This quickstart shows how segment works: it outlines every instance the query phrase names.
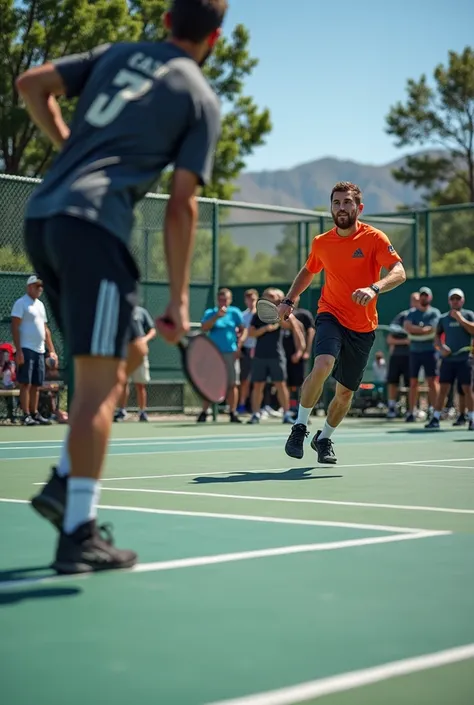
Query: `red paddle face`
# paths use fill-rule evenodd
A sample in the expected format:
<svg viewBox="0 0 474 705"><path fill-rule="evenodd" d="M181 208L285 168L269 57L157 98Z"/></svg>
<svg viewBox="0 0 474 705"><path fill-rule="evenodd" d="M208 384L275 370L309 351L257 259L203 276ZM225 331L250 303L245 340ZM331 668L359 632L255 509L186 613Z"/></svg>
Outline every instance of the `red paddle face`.
<svg viewBox="0 0 474 705"><path fill-rule="evenodd" d="M198 391L207 400L214 403L221 403L226 397L229 384L229 377L226 363L222 355L212 342L203 336L196 336L190 340L187 350L186 359L186 363L187 373Z"/></svg>

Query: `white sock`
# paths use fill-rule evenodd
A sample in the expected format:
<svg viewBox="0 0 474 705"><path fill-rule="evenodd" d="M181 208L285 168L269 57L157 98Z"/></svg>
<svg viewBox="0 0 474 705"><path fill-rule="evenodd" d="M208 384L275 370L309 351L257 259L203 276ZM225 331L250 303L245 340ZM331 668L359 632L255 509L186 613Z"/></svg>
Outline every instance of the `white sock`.
<svg viewBox="0 0 474 705"><path fill-rule="evenodd" d="M434 411L433 413L433 417L438 420L440 420L441 412L439 411Z"/></svg>
<svg viewBox="0 0 474 705"><path fill-rule="evenodd" d="M71 534L81 525L95 518L97 514L97 505L100 493L100 482L92 478L76 477L70 477L68 481L66 508L63 527L65 534Z"/></svg>
<svg viewBox="0 0 474 705"><path fill-rule="evenodd" d="M393 409L395 409L396 403L396 401L394 400L389 400L388 403L388 408L392 410Z"/></svg>
<svg viewBox="0 0 474 705"><path fill-rule="evenodd" d="M59 463L57 467L57 474L61 477L65 477L69 475L70 471L70 461L68 449L68 443L69 439L70 429L68 428L61 450L61 454Z"/></svg>
<svg viewBox="0 0 474 705"><path fill-rule="evenodd" d="M474 422L474 411L470 411L469 413L468 411L468 417L470 421Z"/></svg>
<svg viewBox="0 0 474 705"><path fill-rule="evenodd" d="M298 410L298 415L295 424L302 424L306 427L308 425L308 421L313 408L309 408L303 407L300 403Z"/></svg>
<svg viewBox="0 0 474 705"><path fill-rule="evenodd" d="M326 420L322 431L318 438L318 440L326 439L330 438L333 433L336 429L336 427L333 427L329 425Z"/></svg>

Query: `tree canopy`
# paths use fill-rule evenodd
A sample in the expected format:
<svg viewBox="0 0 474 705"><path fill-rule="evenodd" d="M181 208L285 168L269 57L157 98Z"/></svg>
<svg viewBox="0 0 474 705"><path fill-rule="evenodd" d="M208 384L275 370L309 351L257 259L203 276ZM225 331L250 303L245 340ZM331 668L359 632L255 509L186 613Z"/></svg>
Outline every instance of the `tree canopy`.
<svg viewBox="0 0 474 705"><path fill-rule="evenodd" d="M414 185L424 190L429 204L438 205L445 203L474 201L474 48L466 47L462 53L449 52L447 66L440 64L434 69L432 82L423 74L418 80L409 79L407 83L407 99L392 106L386 118L386 132L394 137L398 147L417 146L431 151L407 157L404 166L393 172L394 177L401 182Z"/></svg>
<svg viewBox="0 0 474 705"><path fill-rule="evenodd" d="M15 0L0 0L0 15L2 19L2 41L0 48L0 158L6 173L42 177L53 156L53 149L32 124L15 89L15 78L30 67L64 55L87 50L103 43L125 40L162 40L165 35L160 19L168 6L167 0L45 0L24 0L21 4ZM204 195L226 199L231 198L234 188L233 184L245 165L245 160L257 146L261 145L272 127L268 109L260 109L252 98L245 94L245 81L259 61L250 55L249 47L250 37L248 29L239 23L232 31L229 37L220 40L213 55L206 64L205 72L211 84L221 98L223 106L222 134L217 150L213 181L206 189ZM61 105L66 121L71 115L75 102L62 100ZM167 182L166 176L163 181L165 191Z"/></svg>

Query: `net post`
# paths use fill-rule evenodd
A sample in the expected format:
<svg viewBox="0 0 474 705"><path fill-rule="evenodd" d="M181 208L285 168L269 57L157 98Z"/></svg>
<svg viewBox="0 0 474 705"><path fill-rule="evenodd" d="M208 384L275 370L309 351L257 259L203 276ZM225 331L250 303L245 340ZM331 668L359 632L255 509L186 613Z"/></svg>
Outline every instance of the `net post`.
<svg viewBox="0 0 474 705"><path fill-rule="evenodd" d="M216 302L219 285L219 217L220 213L218 200L216 198L212 205L212 285L212 291L213 301ZM218 411L218 406L215 402L212 406L212 417L214 422L217 421Z"/></svg>

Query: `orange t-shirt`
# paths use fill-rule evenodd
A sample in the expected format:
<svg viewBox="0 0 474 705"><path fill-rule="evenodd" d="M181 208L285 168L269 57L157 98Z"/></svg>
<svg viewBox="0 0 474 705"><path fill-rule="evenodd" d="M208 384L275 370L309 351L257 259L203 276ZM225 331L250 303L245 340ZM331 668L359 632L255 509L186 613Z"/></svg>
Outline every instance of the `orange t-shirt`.
<svg viewBox="0 0 474 705"><path fill-rule="evenodd" d="M342 325L356 332L371 332L378 326L378 317L375 298L365 307L352 302L352 294L356 289L368 287L380 279L382 267L388 268L401 260L385 233L365 223L360 223L358 229L353 235L345 237L339 236L335 228L314 238L309 256L305 266L311 273L316 274L324 269L325 281L318 304L318 313L327 312L332 314Z"/></svg>

